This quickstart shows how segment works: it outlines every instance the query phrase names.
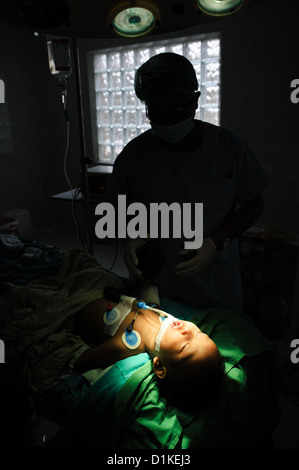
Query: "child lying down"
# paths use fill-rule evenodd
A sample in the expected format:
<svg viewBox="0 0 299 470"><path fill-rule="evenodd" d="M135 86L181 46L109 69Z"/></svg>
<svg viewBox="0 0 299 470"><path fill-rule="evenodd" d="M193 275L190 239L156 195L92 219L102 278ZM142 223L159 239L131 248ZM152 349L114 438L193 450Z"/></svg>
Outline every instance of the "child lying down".
<svg viewBox="0 0 299 470"><path fill-rule="evenodd" d="M212 382L215 386L218 381L220 385L223 374L222 358L216 344L192 322L181 320L155 307L133 298L122 295L118 302L112 302L105 297L100 298L89 304L76 315L74 322L74 330L89 344L95 345L82 354L75 364L75 370L82 372L100 367L104 368L120 360L136 354L147 352L152 359L153 370L158 380L163 381L169 385L189 387L199 383Z"/></svg>

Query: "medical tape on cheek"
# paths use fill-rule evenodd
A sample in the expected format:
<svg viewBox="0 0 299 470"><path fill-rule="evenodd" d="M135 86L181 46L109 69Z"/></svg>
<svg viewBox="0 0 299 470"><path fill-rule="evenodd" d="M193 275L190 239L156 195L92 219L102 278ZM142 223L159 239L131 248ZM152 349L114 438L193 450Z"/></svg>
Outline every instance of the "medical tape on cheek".
<svg viewBox="0 0 299 470"><path fill-rule="evenodd" d="M114 336L114 335L122 322L133 309L133 303L136 299L131 297L121 296L120 298L120 302L113 308L111 312L105 312L103 319L105 324L104 333L110 336Z"/></svg>
<svg viewBox="0 0 299 470"><path fill-rule="evenodd" d="M176 318L171 315L168 315L163 321L160 328L158 333L156 337L155 344L155 349L158 353L160 350L160 345L163 337L168 327L175 319Z"/></svg>

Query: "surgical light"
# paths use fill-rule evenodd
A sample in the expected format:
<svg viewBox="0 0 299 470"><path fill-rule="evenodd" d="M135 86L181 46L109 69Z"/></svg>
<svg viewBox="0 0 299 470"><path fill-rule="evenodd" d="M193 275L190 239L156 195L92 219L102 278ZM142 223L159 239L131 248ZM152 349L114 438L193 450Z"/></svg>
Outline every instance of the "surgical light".
<svg viewBox="0 0 299 470"><path fill-rule="evenodd" d="M149 33L156 25L159 18L159 13L157 9L152 6L149 2L138 2L129 2L121 4L112 11L109 18L109 22L111 26L118 35L125 37L138 37Z"/></svg>
<svg viewBox="0 0 299 470"><path fill-rule="evenodd" d="M197 0L197 4L200 9L205 13L209 15L218 16L223 16L231 14L238 10L242 7L246 0Z"/></svg>

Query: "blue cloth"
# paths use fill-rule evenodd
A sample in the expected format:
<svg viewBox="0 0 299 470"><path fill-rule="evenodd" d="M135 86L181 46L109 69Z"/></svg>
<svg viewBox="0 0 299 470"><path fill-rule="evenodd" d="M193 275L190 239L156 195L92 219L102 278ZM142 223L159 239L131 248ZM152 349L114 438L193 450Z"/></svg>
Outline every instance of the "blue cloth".
<svg viewBox="0 0 299 470"><path fill-rule="evenodd" d="M109 429L111 412L113 408L115 398L125 383L134 372L149 361L149 354L143 353L118 362L104 374L104 376L100 379L87 390L85 392L82 397L73 408L63 427L55 436L49 444L49 448L61 448L65 449L78 447L86 449L101 448L106 433Z"/></svg>

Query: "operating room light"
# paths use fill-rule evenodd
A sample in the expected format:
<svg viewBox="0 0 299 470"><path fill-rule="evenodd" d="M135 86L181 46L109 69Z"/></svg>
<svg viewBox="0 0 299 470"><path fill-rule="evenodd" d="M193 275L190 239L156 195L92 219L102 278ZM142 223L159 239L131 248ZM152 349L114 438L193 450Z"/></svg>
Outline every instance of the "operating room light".
<svg viewBox="0 0 299 470"><path fill-rule="evenodd" d="M155 27L156 23L156 16L153 11L147 8L139 6L135 6L122 9L114 14L112 20L112 25L115 32L120 35L126 37L135 37L142 36L148 33Z"/></svg>
<svg viewBox="0 0 299 470"><path fill-rule="evenodd" d="M198 7L205 13L210 15L221 16L228 15L233 13L243 6L246 0L197 0Z"/></svg>

